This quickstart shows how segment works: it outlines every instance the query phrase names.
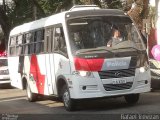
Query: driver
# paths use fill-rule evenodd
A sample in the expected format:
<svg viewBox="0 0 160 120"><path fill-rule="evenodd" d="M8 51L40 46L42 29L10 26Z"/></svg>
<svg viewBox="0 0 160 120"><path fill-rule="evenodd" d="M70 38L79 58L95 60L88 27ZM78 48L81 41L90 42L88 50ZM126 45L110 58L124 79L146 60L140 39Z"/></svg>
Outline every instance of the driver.
<svg viewBox="0 0 160 120"><path fill-rule="evenodd" d="M113 29L111 40L109 40L108 44L107 42L107 47L110 47L115 45L122 41L122 38L119 30L117 29Z"/></svg>

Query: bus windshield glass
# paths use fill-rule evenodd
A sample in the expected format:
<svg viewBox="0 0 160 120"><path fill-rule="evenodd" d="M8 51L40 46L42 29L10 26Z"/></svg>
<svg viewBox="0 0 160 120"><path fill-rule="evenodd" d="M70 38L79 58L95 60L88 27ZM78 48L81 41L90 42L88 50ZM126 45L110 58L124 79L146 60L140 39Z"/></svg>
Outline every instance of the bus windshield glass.
<svg viewBox="0 0 160 120"><path fill-rule="evenodd" d="M7 60L8 59L1 59L0 57L0 67L3 67L8 65Z"/></svg>
<svg viewBox="0 0 160 120"><path fill-rule="evenodd" d="M93 16L91 17L85 17L70 19L67 21L68 31L70 42L71 47L73 54L81 53L81 51L85 51L100 50L99 48L106 48L104 49L110 51L114 50L123 49L133 48L138 51L145 50L145 47L140 35L137 30L135 26L129 17L123 16Z"/></svg>

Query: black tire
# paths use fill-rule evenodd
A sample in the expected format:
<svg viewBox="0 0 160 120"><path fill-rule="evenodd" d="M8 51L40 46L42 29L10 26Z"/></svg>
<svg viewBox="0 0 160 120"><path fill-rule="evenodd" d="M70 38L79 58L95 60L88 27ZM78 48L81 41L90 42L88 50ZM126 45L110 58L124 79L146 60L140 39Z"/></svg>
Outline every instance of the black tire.
<svg viewBox="0 0 160 120"><path fill-rule="evenodd" d="M127 103L133 105L131 104L136 104L138 102L139 98L140 95L138 94L132 94L124 96Z"/></svg>
<svg viewBox="0 0 160 120"><path fill-rule="evenodd" d="M69 90L65 84L62 89L62 99L64 106L67 111L71 111L75 110L75 100L71 99L70 96Z"/></svg>
<svg viewBox="0 0 160 120"><path fill-rule="evenodd" d="M26 89L27 97L28 101L33 102L37 100L37 94L33 93L32 92L28 83L26 85Z"/></svg>

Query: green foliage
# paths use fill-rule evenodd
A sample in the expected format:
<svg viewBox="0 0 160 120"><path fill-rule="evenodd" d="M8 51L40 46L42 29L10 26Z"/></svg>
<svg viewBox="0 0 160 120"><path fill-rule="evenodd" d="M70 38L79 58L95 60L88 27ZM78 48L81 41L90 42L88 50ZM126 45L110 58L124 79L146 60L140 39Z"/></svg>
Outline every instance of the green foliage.
<svg viewBox="0 0 160 120"><path fill-rule="evenodd" d="M63 8L63 10L67 10L71 8L73 5L84 4L96 4L100 6L102 6L100 0L12 0L12 2L10 4L6 4L5 8L6 8L6 12L5 9L2 14L1 14L0 13L0 18L7 22L5 24L1 22L0 21L0 25L6 26L2 28L3 30L4 35L8 37L5 37L6 42L8 40L9 30L18 25L28 22L47 16L54 14L61 11ZM121 8L121 4L120 0L106 0L106 2L105 2L109 9L110 8ZM9 22L5 20L3 16L1 16L2 15L6 14L5 15L9 21ZM5 7L1 5L0 7L2 8ZM8 28L8 30L6 30L3 28Z"/></svg>
<svg viewBox="0 0 160 120"><path fill-rule="evenodd" d="M9 8L7 5L7 14L9 18L11 25L11 27L17 26L17 25L34 20L34 8L35 6L33 0L16 0L12 0L14 1L10 6ZM61 9L65 9L66 10L72 7L74 3L75 4L85 4L85 2L88 2L88 4L95 4L99 5L102 4L98 1L100 0L34 0L35 1L36 1L44 12L46 16L48 16L61 11ZM108 8L122 8L120 0L106 0L106 1ZM36 14L36 15L38 19L42 17L44 17L44 14L43 16L38 8Z"/></svg>
<svg viewBox="0 0 160 120"><path fill-rule="evenodd" d="M56 9L56 8L60 3L61 5L62 0L40 0L39 3L42 8L47 15L49 15L53 14Z"/></svg>
<svg viewBox="0 0 160 120"><path fill-rule="evenodd" d="M108 8L113 9L118 9L122 8L122 5L120 0L111 0L111 1L108 5L107 3L108 7Z"/></svg>
<svg viewBox="0 0 160 120"><path fill-rule="evenodd" d="M8 17L9 17L12 28L13 27L26 22L33 20L32 13L33 13L33 9L32 9L33 7L32 2L28 0L22 0L24 1L20 0L16 0L18 1L17 3L13 3L11 9L9 11Z"/></svg>
<svg viewBox="0 0 160 120"><path fill-rule="evenodd" d="M122 9L122 4L121 0L105 0L104 4L105 8L114 9Z"/></svg>

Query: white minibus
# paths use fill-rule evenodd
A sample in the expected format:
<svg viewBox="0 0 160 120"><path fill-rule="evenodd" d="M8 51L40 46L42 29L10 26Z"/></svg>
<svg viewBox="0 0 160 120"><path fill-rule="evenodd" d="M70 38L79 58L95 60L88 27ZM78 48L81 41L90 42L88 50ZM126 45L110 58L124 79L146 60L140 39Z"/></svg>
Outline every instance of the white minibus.
<svg viewBox="0 0 160 120"><path fill-rule="evenodd" d="M22 89L26 88L28 100L31 101L35 101L38 95L53 95L62 99L66 110L70 111L75 109L77 104L77 100L86 99L124 96L125 99L128 103L133 104L139 100L139 94L150 91L150 82L151 78L148 58L145 47L141 35L133 21L123 11L114 9L102 9L93 5L88 6L74 6L71 10L63 12L44 18L18 26L12 29L10 33L8 48L8 63L11 82L12 86ZM115 30L119 32L114 33Z"/></svg>

